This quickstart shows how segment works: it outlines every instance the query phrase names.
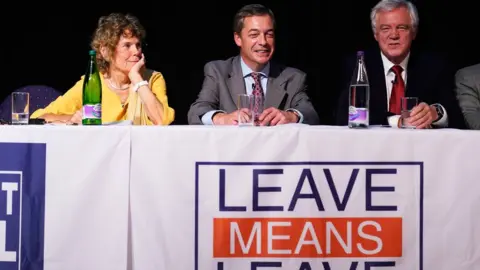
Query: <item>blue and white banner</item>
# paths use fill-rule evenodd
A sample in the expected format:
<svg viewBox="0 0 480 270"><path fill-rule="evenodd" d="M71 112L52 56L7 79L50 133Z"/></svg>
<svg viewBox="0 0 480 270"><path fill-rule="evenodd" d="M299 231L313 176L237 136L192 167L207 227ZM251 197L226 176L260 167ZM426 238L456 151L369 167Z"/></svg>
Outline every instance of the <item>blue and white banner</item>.
<svg viewBox="0 0 480 270"><path fill-rule="evenodd" d="M90 269L113 270L245 270L281 269L298 270L373 270L384 269L407 270L463 270L480 269L480 195L478 151L480 144L478 133L449 130L429 131L385 129L351 130L339 128L288 125L280 127L170 127L160 128L117 126L108 127L42 126L8 127L0 130L0 270L81 270Z"/></svg>
<svg viewBox="0 0 480 270"><path fill-rule="evenodd" d="M403 270L465 270L480 269L480 168L479 157L480 141L478 133L452 130L429 131L386 129L350 130L346 128L295 126L280 127L181 127L158 129L140 128L132 130L131 203L132 270L271 270L275 269L302 270L378 270L382 269Z"/></svg>
<svg viewBox="0 0 480 270"><path fill-rule="evenodd" d="M130 127L35 126L4 127L0 133L0 270L119 270L127 268L128 241L128 211L130 160Z"/></svg>
<svg viewBox="0 0 480 270"><path fill-rule="evenodd" d="M0 270L44 270L44 236L45 214L45 180L46 158L46 143L0 143Z"/></svg>

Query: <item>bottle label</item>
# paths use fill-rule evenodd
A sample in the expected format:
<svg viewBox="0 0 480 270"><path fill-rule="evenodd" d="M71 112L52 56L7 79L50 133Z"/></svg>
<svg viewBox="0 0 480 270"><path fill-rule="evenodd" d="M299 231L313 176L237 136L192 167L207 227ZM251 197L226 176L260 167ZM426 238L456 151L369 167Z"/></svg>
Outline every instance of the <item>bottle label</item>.
<svg viewBox="0 0 480 270"><path fill-rule="evenodd" d="M368 124L368 109L364 108L357 108L353 106L350 106L349 109L349 122L357 123L362 124Z"/></svg>
<svg viewBox="0 0 480 270"><path fill-rule="evenodd" d="M101 104L85 104L83 107L83 119L101 119Z"/></svg>

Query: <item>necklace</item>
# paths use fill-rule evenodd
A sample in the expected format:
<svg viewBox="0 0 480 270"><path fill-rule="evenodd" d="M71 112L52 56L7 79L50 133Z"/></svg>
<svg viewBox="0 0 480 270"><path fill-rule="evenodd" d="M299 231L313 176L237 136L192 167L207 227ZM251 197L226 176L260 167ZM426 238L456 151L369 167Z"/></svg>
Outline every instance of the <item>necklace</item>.
<svg viewBox="0 0 480 270"><path fill-rule="evenodd" d="M123 87L118 87L114 85L113 84L110 79L107 79L108 85L112 88L118 90L124 90L128 89L130 85L127 85Z"/></svg>

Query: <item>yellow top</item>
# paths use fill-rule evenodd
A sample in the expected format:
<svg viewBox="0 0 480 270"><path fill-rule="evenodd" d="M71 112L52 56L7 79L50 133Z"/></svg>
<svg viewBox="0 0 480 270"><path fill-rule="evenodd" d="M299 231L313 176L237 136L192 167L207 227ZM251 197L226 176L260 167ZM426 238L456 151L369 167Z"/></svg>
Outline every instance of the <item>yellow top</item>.
<svg viewBox="0 0 480 270"><path fill-rule="evenodd" d="M134 124L147 125L154 125L144 112L142 102L133 102L139 99L137 93L130 93L127 101L123 107L119 96L109 89L105 83L102 73L100 76L102 84L102 123L105 123L124 120L132 120ZM39 109L32 113L31 118L37 118L45 114L72 115L82 108L83 84L83 75L80 80L70 89L63 95L58 98L43 109ZM175 112L173 108L169 107L167 97L165 80L160 72L150 71L151 75L149 81L149 86L153 93L164 107L163 117L161 125L168 125L173 122L175 116ZM130 109L128 105L132 103L137 105L131 107ZM134 119L142 119L142 122L137 121Z"/></svg>

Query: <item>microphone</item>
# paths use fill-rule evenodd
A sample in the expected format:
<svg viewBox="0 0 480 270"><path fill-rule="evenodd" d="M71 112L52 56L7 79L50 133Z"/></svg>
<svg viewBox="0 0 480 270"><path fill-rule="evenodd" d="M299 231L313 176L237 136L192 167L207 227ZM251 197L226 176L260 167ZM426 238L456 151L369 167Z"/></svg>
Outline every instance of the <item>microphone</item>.
<svg viewBox="0 0 480 270"><path fill-rule="evenodd" d="M394 78L391 82L392 84L396 84L397 82L397 77L396 74Z"/></svg>

